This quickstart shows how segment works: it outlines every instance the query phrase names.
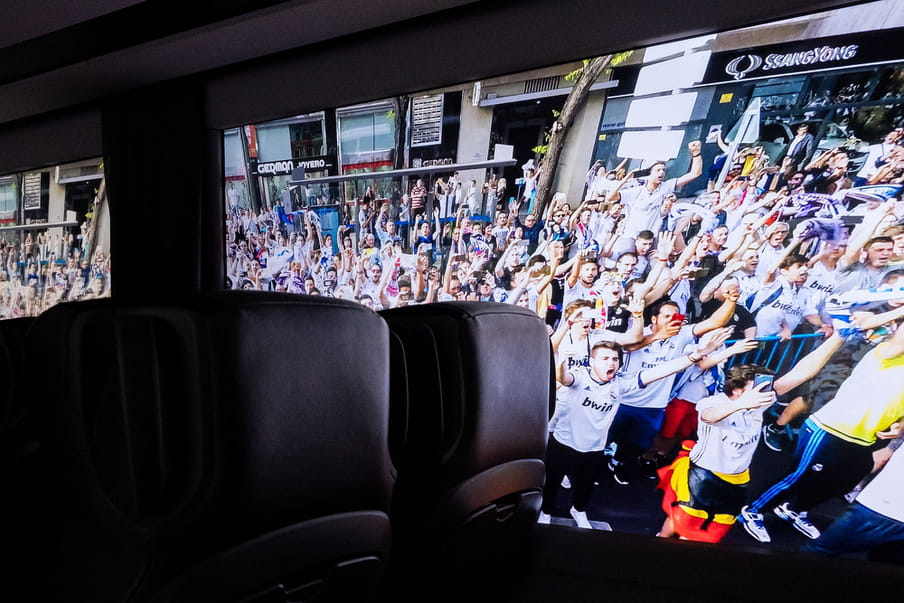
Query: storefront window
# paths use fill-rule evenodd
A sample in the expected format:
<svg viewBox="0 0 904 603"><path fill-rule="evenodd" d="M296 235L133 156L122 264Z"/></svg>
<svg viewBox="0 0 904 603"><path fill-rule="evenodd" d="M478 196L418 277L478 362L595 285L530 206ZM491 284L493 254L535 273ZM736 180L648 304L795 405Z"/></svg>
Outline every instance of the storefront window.
<svg viewBox="0 0 904 603"><path fill-rule="evenodd" d="M872 98L876 100L895 99L904 96L904 68L898 67L883 70L878 83L875 88Z"/></svg>
<svg viewBox="0 0 904 603"><path fill-rule="evenodd" d="M387 114L388 110L360 115L348 115L340 117L340 141L343 157L343 164L354 163L356 154L392 149L394 145L394 123Z"/></svg>
<svg viewBox="0 0 904 603"><path fill-rule="evenodd" d="M4 222L8 214L13 218L16 208L16 189L14 180L9 177L0 179L0 222Z"/></svg>
<svg viewBox="0 0 904 603"><path fill-rule="evenodd" d="M322 121L312 121L289 125L289 131L291 147L291 154L292 158L305 158L323 155L327 152L324 143L323 125Z"/></svg>

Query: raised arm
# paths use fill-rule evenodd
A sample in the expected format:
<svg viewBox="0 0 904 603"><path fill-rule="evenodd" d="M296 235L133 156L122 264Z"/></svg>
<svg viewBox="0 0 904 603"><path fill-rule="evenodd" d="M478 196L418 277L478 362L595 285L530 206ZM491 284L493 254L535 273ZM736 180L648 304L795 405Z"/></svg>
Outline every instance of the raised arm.
<svg viewBox="0 0 904 603"><path fill-rule="evenodd" d="M731 319L735 311L735 306L738 299L738 295L736 291L725 291L725 300L719 308L708 318L693 325L693 331L694 335L699 336L714 330L725 326Z"/></svg>
<svg viewBox="0 0 904 603"><path fill-rule="evenodd" d="M638 376L640 383L644 386L674 374L700 361L724 343L731 334L731 328L716 331L702 341L700 347L697 352L681 356L675 359L652 368L641 371Z"/></svg>
<svg viewBox="0 0 904 603"><path fill-rule="evenodd" d="M676 183L679 188L699 177L702 173L702 165L701 144L699 140L688 143L688 148L691 153L692 160L690 169L687 173L677 179Z"/></svg>
<svg viewBox="0 0 904 603"><path fill-rule="evenodd" d="M825 365L831 357L840 347L843 341L840 335L836 332L825 340L822 344L800 360L788 373L775 380L773 388L777 394L781 395L790 391L815 376Z"/></svg>
<svg viewBox="0 0 904 603"><path fill-rule="evenodd" d="M674 247L676 237L675 233L666 231L659 234L655 257L653 261L653 265L646 279L642 284L635 286L635 291L639 296L641 302L653 288L656 284L666 265Z"/></svg>
<svg viewBox="0 0 904 603"><path fill-rule="evenodd" d="M764 392L760 390L767 385L765 383L761 383L751 389L746 391L739 397L733 400L730 399L726 401L705 409L700 414L700 418L704 423L713 424L719 422L734 413L741 410L750 410L760 408L766 408L772 405L774 401L774 396L773 392Z"/></svg>
<svg viewBox="0 0 904 603"><path fill-rule="evenodd" d="M715 292L728 277L743 266L743 261L737 260L729 264L720 272L711 278L699 295L699 299L702 303L706 303L712 299Z"/></svg>
<svg viewBox="0 0 904 603"><path fill-rule="evenodd" d="M796 237L791 239L790 244L784 248L781 254L776 258L763 280L763 285L769 285L774 281L776 272L787 257L795 251L802 242L799 238Z"/></svg>
<svg viewBox="0 0 904 603"><path fill-rule="evenodd" d="M698 363L699 368L705 370L713 367L733 356L745 353L758 347L758 343L755 339L749 338L739 340L731 346L715 352L709 355Z"/></svg>
<svg viewBox="0 0 904 603"><path fill-rule="evenodd" d="M854 229L849 237L847 249L846 253L839 259L838 268L844 268L856 264L859 260L861 251L866 242L873 237L875 232L879 225L889 213L893 213L896 200L892 198L888 200L881 206L871 211Z"/></svg>
<svg viewBox="0 0 904 603"><path fill-rule="evenodd" d="M616 200L620 199L620 190L629 180L633 179L636 170L632 170L626 174L625 174L624 178L620 179L616 185L607 195L605 201L606 203L610 203Z"/></svg>
<svg viewBox="0 0 904 603"><path fill-rule="evenodd" d="M557 364L556 371L556 378L559 383L566 387L570 387L574 382L574 376L565 368L568 358L563 358L562 361Z"/></svg>
<svg viewBox="0 0 904 603"><path fill-rule="evenodd" d="M577 262L573 270L571 271L566 279L566 285L570 288L574 287L577 283L580 273L581 268L586 258L586 250L580 250L577 255Z"/></svg>
<svg viewBox="0 0 904 603"><path fill-rule="evenodd" d="M622 346L626 346L636 344L643 340L643 336L644 318L643 313L645 306L643 296L638 295L636 291L635 292L626 308L631 312L631 323L629 329L623 333L615 333L613 339Z"/></svg>

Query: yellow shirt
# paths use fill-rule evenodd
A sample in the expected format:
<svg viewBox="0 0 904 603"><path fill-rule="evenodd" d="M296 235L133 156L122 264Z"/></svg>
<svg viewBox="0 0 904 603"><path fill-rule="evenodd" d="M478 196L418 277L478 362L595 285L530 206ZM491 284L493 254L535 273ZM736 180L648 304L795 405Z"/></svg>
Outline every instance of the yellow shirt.
<svg viewBox="0 0 904 603"><path fill-rule="evenodd" d="M904 415L904 355L886 359L880 358L879 353L887 344L882 344L870 352L856 365L851 374L842 384L831 401L810 417L815 423L830 433L847 441L866 446L873 444L876 440L876 433L884 430Z"/></svg>

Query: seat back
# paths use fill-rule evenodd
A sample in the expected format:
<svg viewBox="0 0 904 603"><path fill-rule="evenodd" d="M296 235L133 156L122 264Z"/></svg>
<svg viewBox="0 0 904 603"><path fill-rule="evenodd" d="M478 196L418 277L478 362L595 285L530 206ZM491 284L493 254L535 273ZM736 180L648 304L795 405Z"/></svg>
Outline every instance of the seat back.
<svg viewBox="0 0 904 603"><path fill-rule="evenodd" d="M29 317L0 320L0 481L4 494L0 499L0 520L9 561L7 567L11 576L22 575L34 561L36 554L43 549L41 540L29 527L46 515L47 497L43 495L38 466L40 453L37 446L33 419L31 415L33 399L31 389L36 386L23 374L26 366L25 351L26 334L34 318Z"/></svg>
<svg viewBox="0 0 904 603"><path fill-rule="evenodd" d="M393 498L393 523L398 571L423 576L434 574L429 568L419 566L428 559L430 567L449 569L465 562L472 577L489 558L499 565L517 550L528 527L535 522L541 501L550 388L550 346L545 326L536 314L509 304L449 302L381 311L397 341L392 362L403 365L405 370L394 369L394 375L405 380L394 388L391 451L399 473Z"/></svg>
<svg viewBox="0 0 904 603"><path fill-rule="evenodd" d="M389 372L387 354L359 352L388 348L388 329L377 315L355 304L319 298L238 292L152 306L111 299L59 306L40 317L33 334L58 348L56 364L65 368L63 379L48 390L47 441L52 443L51 479L57 490L59 524L49 582L59 589L60 598L99 601L344 600L363 597L376 589L388 557L390 541L389 506L394 476L387 445Z"/></svg>

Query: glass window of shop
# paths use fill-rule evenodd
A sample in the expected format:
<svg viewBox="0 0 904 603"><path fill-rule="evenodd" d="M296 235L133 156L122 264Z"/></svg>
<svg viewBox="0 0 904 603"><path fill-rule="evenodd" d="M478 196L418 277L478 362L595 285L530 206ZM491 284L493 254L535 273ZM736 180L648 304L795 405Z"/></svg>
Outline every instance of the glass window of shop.
<svg viewBox="0 0 904 603"><path fill-rule="evenodd" d="M0 178L0 223L5 223L9 220L15 220L16 204L16 188L14 178L10 177Z"/></svg>
<svg viewBox="0 0 904 603"><path fill-rule="evenodd" d="M248 188L246 167L240 129L235 128L224 132L223 142L224 146L224 173L227 181L226 190L226 196L227 210L234 211L251 208L250 194Z"/></svg>
<svg viewBox="0 0 904 603"><path fill-rule="evenodd" d="M395 127L390 104L381 104L364 109L340 113L338 117L342 174L366 173L391 170L393 166L393 155L395 143ZM346 200L365 196L369 187L373 196L380 198L391 196L391 181L370 178L346 182Z"/></svg>
<svg viewBox="0 0 904 603"><path fill-rule="evenodd" d="M326 151L324 132L324 125L322 119L306 121L289 125L289 132L291 148L291 156L293 159L306 158L325 155Z"/></svg>

